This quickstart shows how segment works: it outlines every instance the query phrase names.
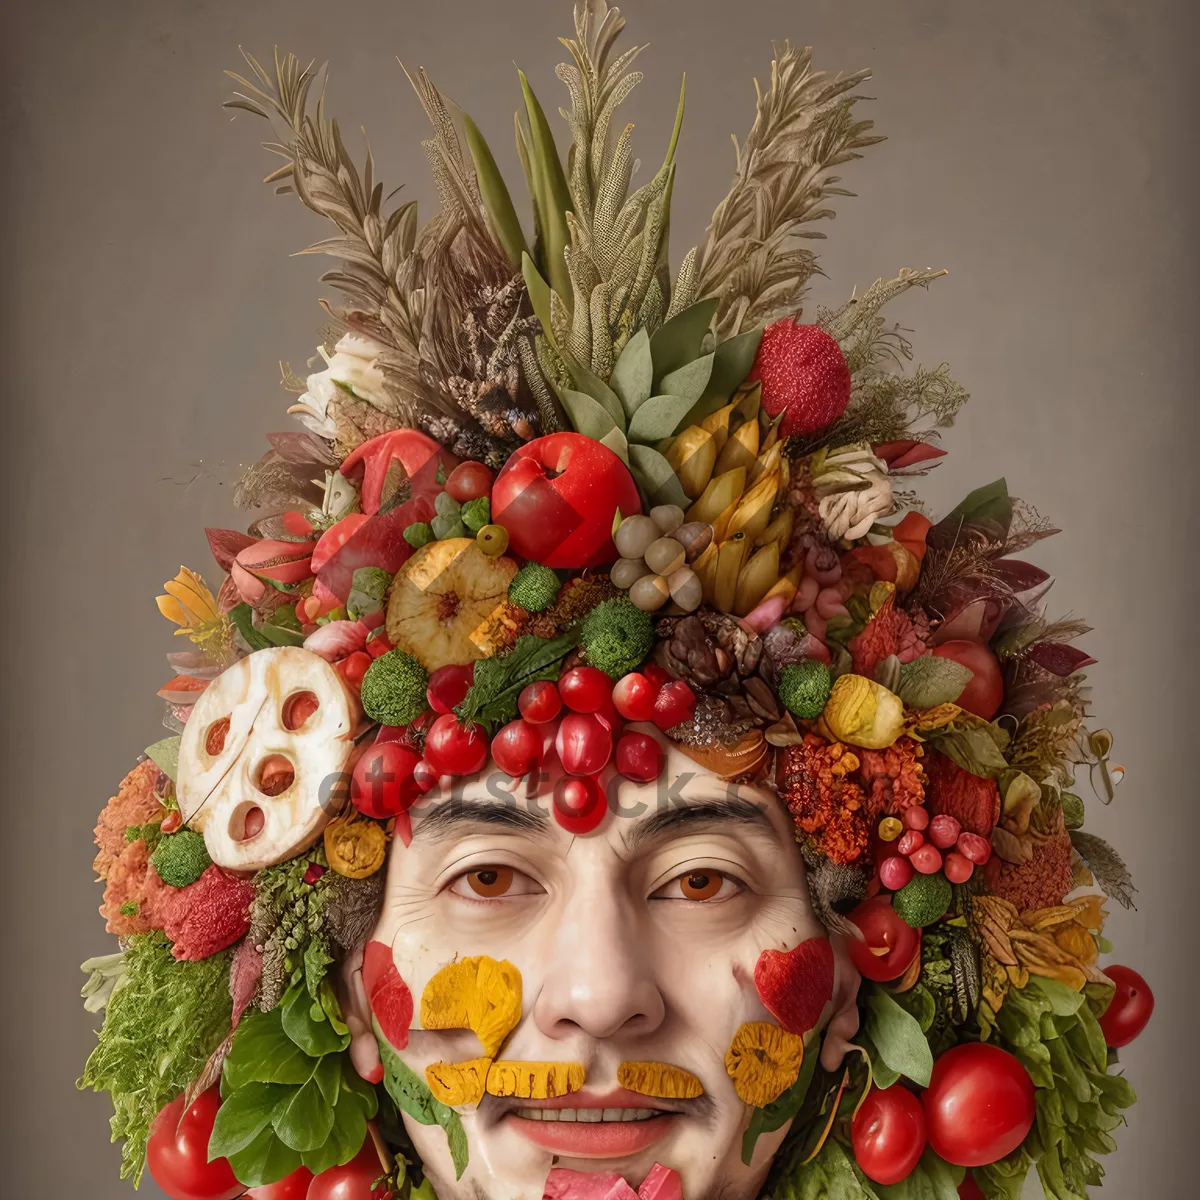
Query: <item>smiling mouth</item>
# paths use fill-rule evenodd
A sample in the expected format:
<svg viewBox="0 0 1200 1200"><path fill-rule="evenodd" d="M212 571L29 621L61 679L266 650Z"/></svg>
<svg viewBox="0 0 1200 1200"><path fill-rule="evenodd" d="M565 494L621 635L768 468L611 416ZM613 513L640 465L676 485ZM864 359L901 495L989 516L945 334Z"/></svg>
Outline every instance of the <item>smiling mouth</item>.
<svg viewBox="0 0 1200 1200"><path fill-rule="evenodd" d="M678 1109L646 1106L646 1098L619 1088L603 1094L580 1092L535 1104L516 1102L503 1118L503 1124L532 1143L563 1157L600 1159L619 1158L635 1154L659 1141L675 1128L683 1115Z"/></svg>
<svg viewBox="0 0 1200 1200"><path fill-rule="evenodd" d="M523 1119L550 1122L605 1123L628 1122L640 1122L668 1115L661 1110L642 1108L587 1108L554 1110L542 1108L525 1108L516 1110L515 1115Z"/></svg>

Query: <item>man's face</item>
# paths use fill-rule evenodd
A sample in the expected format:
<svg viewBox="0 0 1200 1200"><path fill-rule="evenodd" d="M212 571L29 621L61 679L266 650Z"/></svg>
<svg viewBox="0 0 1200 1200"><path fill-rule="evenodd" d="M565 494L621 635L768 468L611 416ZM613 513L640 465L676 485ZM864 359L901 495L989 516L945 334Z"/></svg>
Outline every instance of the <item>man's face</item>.
<svg viewBox="0 0 1200 1200"><path fill-rule="evenodd" d="M538 1200L551 1167L620 1173L635 1187L656 1161L680 1171L686 1200L737 1200L755 1195L784 1131L760 1138L751 1165L741 1162L741 1139L749 1114L725 1068L725 1055L742 1023L773 1020L760 1003L753 982L754 965L765 948L786 949L825 932L813 914L791 820L767 789L724 783L669 745L666 769L658 784L612 780L609 811L594 834L573 837L557 824L549 809L558 767L533 790L495 770L432 793L412 813L412 845L393 841L384 908L373 938L386 944L419 1012L428 981L453 960L484 955L513 964L521 975L522 1015L498 1054L507 1061L582 1064L584 1087L556 1100L526 1100L489 1095L460 1111L469 1146L469 1167L457 1182L441 1128L405 1122L441 1200ZM618 1068L628 1062L658 1062L685 1069L703 1084L703 1095L689 1100L650 1098L619 1087ZM471 1032L413 1029L401 1057L420 1078L432 1062L464 1062L484 1052Z"/></svg>

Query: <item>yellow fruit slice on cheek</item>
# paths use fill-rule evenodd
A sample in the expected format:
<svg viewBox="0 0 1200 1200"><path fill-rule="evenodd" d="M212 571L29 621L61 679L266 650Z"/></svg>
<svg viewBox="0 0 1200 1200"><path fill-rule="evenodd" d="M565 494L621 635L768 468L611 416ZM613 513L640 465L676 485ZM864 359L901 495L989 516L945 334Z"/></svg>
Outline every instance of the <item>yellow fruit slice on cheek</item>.
<svg viewBox="0 0 1200 1200"><path fill-rule="evenodd" d="M725 1060L727 1069L739 1098L752 1107L765 1107L781 1095L798 1079L804 1055L804 1042L801 1036L788 1033L777 1025L763 1022L744 1023L735 1034Z"/></svg>

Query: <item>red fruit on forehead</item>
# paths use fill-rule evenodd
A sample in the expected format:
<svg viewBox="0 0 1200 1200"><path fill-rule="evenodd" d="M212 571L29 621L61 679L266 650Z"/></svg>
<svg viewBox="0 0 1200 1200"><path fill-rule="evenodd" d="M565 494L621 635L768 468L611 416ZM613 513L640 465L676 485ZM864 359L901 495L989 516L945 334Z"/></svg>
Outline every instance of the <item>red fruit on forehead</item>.
<svg viewBox="0 0 1200 1200"><path fill-rule="evenodd" d="M834 957L830 941L824 936L806 940L790 951L765 950L760 956L754 971L755 984L761 1002L787 1032L802 1036L816 1026L826 1005L832 997L834 982Z"/></svg>
<svg viewBox="0 0 1200 1200"><path fill-rule="evenodd" d="M755 362L746 382L762 382L762 407L773 417L785 412L780 432L784 437L814 433L827 427L842 415L850 399L851 377L845 358L837 342L820 327L798 324L785 318L768 326L764 331Z"/></svg>
<svg viewBox="0 0 1200 1200"><path fill-rule="evenodd" d="M397 1049L406 1049L413 1016L413 1001L411 993L396 968L390 946L377 940L372 940L364 947L362 978L370 1007L383 1035Z"/></svg>

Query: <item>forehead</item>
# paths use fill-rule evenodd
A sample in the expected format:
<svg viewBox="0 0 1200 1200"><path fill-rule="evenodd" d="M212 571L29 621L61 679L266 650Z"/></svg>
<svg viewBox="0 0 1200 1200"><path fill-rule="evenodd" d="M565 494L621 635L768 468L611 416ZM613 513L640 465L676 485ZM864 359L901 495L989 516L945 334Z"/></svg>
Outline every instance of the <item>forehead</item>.
<svg viewBox="0 0 1200 1200"><path fill-rule="evenodd" d="M729 782L702 767L671 743L660 738L666 754L665 770L657 781L642 784L620 777L611 766L600 776L610 810L598 832L633 852L664 837L714 830L786 843L793 842L791 819L774 793L764 786ZM415 841L426 845L452 840L485 827L512 835L570 844L574 839L552 819L555 788L566 776L556 761L538 775L515 781L493 764L473 777L444 781L411 810Z"/></svg>

